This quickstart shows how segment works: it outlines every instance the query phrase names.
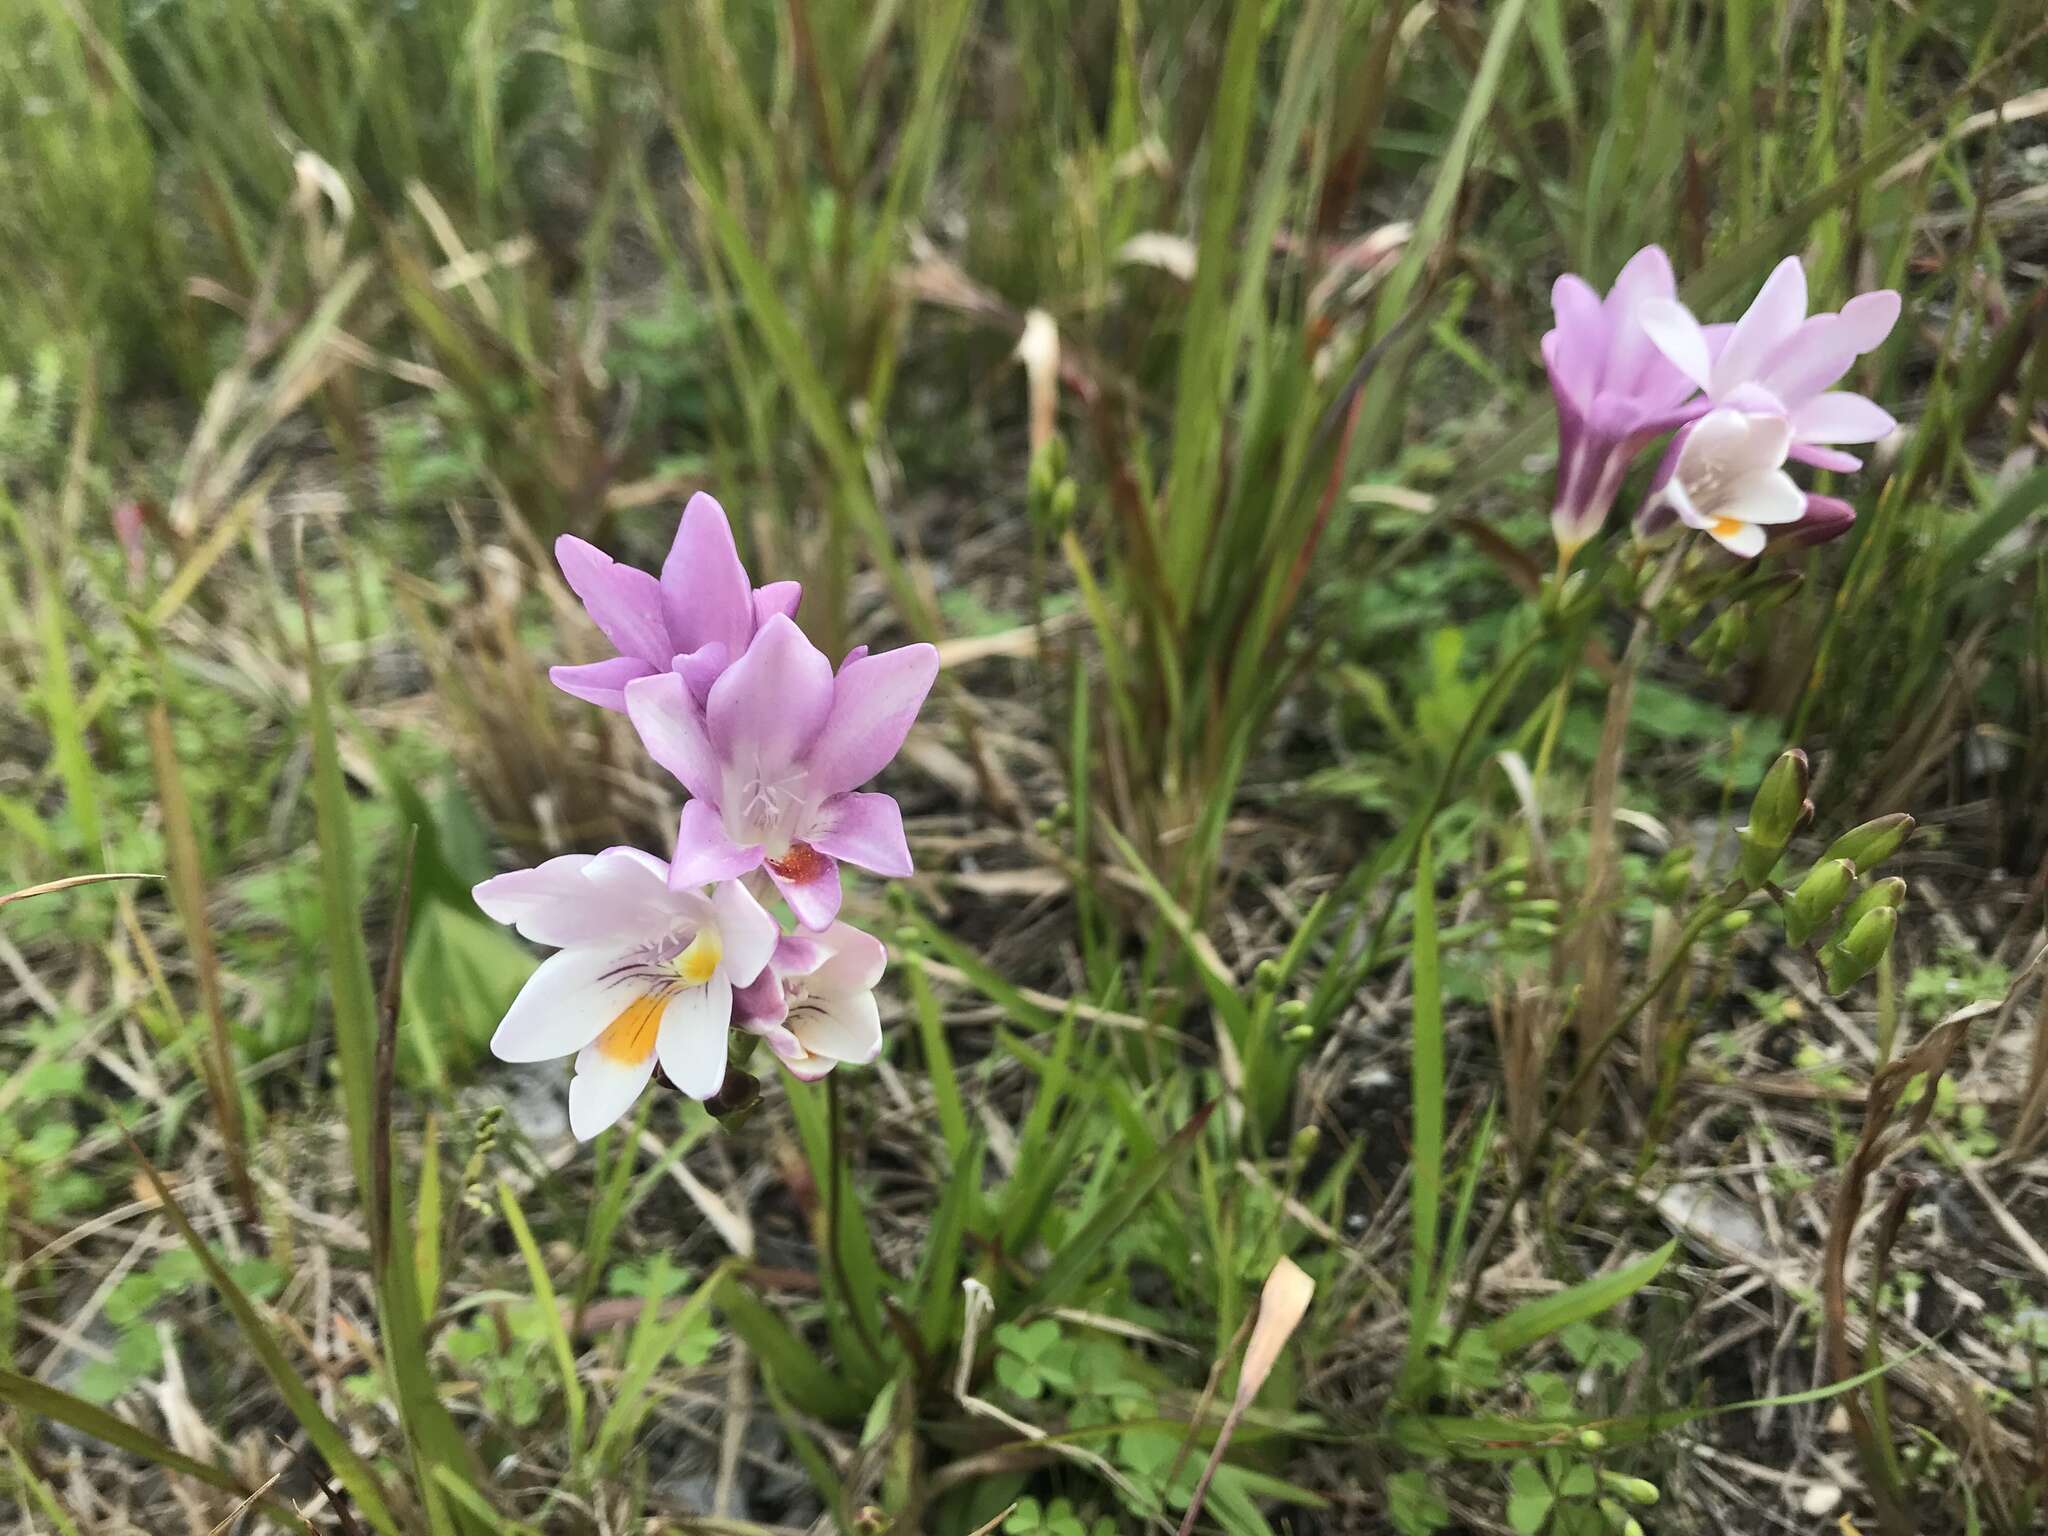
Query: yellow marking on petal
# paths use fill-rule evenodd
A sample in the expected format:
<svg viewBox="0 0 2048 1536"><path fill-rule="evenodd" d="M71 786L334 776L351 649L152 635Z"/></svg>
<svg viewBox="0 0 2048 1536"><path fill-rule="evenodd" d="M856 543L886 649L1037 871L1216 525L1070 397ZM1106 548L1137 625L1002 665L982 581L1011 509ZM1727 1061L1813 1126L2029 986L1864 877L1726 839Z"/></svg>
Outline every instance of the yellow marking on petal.
<svg viewBox="0 0 2048 1536"><path fill-rule="evenodd" d="M722 958L722 945L714 929L707 927L700 930L685 950L669 963L677 976L688 985L701 985L708 982L717 969Z"/></svg>
<svg viewBox="0 0 2048 1536"><path fill-rule="evenodd" d="M1721 517L1714 520L1709 531L1716 537L1724 539L1735 536L1744 526L1743 521L1730 517Z"/></svg>
<svg viewBox="0 0 2048 1536"><path fill-rule="evenodd" d="M600 1053L613 1062L622 1065L636 1065L646 1060L655 1049L660 1021L668 1000L665 995L642 995L626 1005L598 1037L596 1044Z"/></svg>

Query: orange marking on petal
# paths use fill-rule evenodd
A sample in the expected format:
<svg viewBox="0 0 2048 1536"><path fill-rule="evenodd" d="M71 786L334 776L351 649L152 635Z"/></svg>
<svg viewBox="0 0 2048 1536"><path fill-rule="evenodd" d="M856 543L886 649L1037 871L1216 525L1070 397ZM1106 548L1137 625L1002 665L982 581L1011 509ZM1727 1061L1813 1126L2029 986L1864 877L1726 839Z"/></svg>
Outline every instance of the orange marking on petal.
<svg viewBox="0 0 2048 1536"><path fill-rule="evenodd" d="M772 872L784 880L797 884L804 884L821 877L829 868L829 858L808 844L800 841L793 842L782 857L765 860Z"/></svg>
<svg viewBox="0 0 2048 1536"><path fill-rule="evenodd" d="M1744 525L1740 520L1728 517L1714 519L1711 529L1712 534L1720 538L1734 537Z"/></svg>
<svg viewBox="0 0 2048 1536"><path fill-rule="evenodd" d="M636 1065L644 1061L655 1049L660 1021L668 1001L667 996L643 995L628 1003L599 1036L596 1042L599 1052L613 1062L622 1065Z"/></svg>

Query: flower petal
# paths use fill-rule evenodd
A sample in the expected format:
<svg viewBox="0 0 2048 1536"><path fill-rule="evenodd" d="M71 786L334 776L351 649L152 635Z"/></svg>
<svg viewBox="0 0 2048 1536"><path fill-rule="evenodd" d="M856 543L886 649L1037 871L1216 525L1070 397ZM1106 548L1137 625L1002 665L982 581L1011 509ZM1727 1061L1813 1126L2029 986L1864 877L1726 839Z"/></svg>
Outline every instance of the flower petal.
<svg viewBox="0 0 2048 1536"><path fill-rule="evenodd" d="M1769 356L1757 378L1790 410L1795 410L1839 380L1857 358L1853 325L1830 313L1806 321Z"/></svg>
<svg viewBox="0 0 2048 1536"><path fill-rule="evenodd" d="M777 615L761 628L743 655L725 671L711 689L706 712L710 740L722 762L743 764L748 772L778 768L799 762L826 719L834 698L831 665L789 617Z"/></svg>
<svg viewBox="0 0 2048 1536"><path fill-rule="evenodd" d="M914 644L876 655L862 656L843 665L833 684L832 707L809 752L810 779L813 792L823 797L854 789L874 776L896 756L937 676L939 653L930 644Z"/></svg>
<svg viewBox="0 0 2048 1536"><path fill-rule="evenodd" d="M1702 388L1707 387L1713 373L1713 364L1705 334L1694 316L1678 301L1665 299L1646 301L1637 312L1637 321L1659 352L1690 381Z"/></svg>
<svg viewBox="0 0 2048 1536"><path fill-rule="evenodd" d="M789 857L767 860L764 865L776 887L800 923L814 932L829 928L837 914L842 900L841 884L837 860L821 852L799 844L793 846Z"/></svg>
<svg viewBox="0 0 2048 1536"><path fill-rule="evenodd" d="M722 642L710 642L693 651L679 654L672 659L670 669L683 677L693 697L701 707L707 699L711 687L729 664L732 657Z"/></svg>
<svg viewBox="0 0 2048 1536"><path fill-rule="evenodd" d="M779 1026L787 1011L785 993L779 977L772 965L764 968L754 981L734 989L735 1025L751 1032L772 1038L769 1032Z"/></svg>
<svg viewBox="0 0 2048 1536"><path fill-rule="evenodd" d="M723 1084L727 1067L727 1041L732 1013L732 986L721 970L702 986L683 989L675 994L662 1025L658 1046L661 1067L672 1083L688 1096L700 1100L713 1096Z"/></svg>
<svg viewBox="0 0 2048 1536"><path fill-rule="evenodd" d="M754 625L756 629L777 615L793 618L799 606L802 592L801 583L794 581L781 581L764 585L754 590L752 600Z"/></svg>
<svg viewBox="0 0 2048 1536"><path fill-rule="evenodd" d="M692 496L685 508L670 551L664 563L659 584L668 631L675 651L689 652L713 643L725 645L728 656L739 656L755 631L750 580L741 563L725 511L715 499L701 492Z"/></svg>
<svg viewBox="0 0 2048 1536"><path fill-rule="evenodd" d="M887 951L881 940L851 925L837 922L816 942L831 953L812 972L812 985L823 990L870 990L879 983L886 969Z"/></svg>
<svg viewBox="0 0 2048 1536"><path fill-rule="evenodd" d="M1734 486L1722 512L1723 516L1758 525L1773 526L1794 523L1800 520L1806 513L1806 495L1790 477L1778 468L1749 475Z"/></svg>
<svg viewBox="0 0 2048 1536"><path fill-rule="evenodd" d="M775 951L780 934L779 925L741 881L728 879L713 890L711 900L723 953L720 967L735 986L750 985L761 975Z"/></svg>
<svg viewBox="0 0 2048 1536"><path fill-rule="evenodd" d="M710 800L714 806L720 786L719 766L703 714L682 676L666 672L629 683L625 690L627 712L644 746L655 761L677 778L693 796Z"/></svg>
<svg viewBox="0 0 2048 1536"><path fill-rule="evenodd" d="M1898 319L1901 309L1901 296L1893 290L1876 290L1857 295L1844 305L1838 315L1846 323L1845 332L1853 342L1859 356L1871 352L1887 338Z"/></svg>
<svg viewBox="0 0 2048 1536"><path fill-rule="evenodd" d="M643 868L624 855L638 850L608 850L605 855L563 855L534 869L508 872L480 883L472 893L480 909L495 921L514 926L525 938L557 948L595 944L618 949L663 930L668 924L660 881L648 882Z"/></svg>
<svg viewBox="0 0 2048 1536"><path fill-rule="evenodd" d="M1807 314L1807 286L1802 264L1795 255L1779 262L1729 337L1714 366L1710 391L1717 399L1737 384L1757 377L1767 357L1795 331Z"/></svg>
<svg viewBox="0 0 2048 1536"><path fill-rule="evenodd" d="M556 541L555 552L564 577L581 600L592 620L623 655L634 657L657 669L666 667L676 647L670 643L663 612L661 585L651 575L617 562L589 543L572 535L564 535Z"/></svg>
<svg viewBox="0 0 2048 1536"><path fill-rule="evenodd" d="M715 808L700 798L688 801L681 812L675 852L667 868L666 882L671 891L698 890L715 882L735 880L759 867L764 851L759 845L743 847L732 842Z"/></svg>
<svg viewBox="0 0 2048 1536"><path fill-rule="evenodd" d="M605 979L622 963L622 951L614 948L584 947L563 950L543 961L519 992L491 1039L491 1052L500 1060L516 1063L545 1061L577 1052L596 1038L631 999L631 993Z"/></svg>
<svg viewBox="0 0 2048 1536"><path fill-rule="evenodd" d="M1708 531L1710 536L1730 553L1751 560L1762 553L1768 536L1760 524L1718 519Z"/></svg>
<svg viewBox="0 0 2048 1536"><path fill-rule="evenodd" d="M594 1043L579 1053L569 1093L570 1129L579 1141L588 1141L617 1122L631 1108L652 1077L657 1055L651 1049L636 1060L618 1060Z"/></svg>
<svg viewBox="0 0 2048 1536"><path fill-rule="evenodd" d="M565 693L607 709L623 712L625 708L623 690L626 684L636 678L649 675L657 669L635 656L620 656L602 661L580 665L562 665L551 667L549 673L550 681Z"/></svg>
<svg viewBox="0 0 2048 1536"><path fill-rule="evenodd" d="M1793 413L1792 424L1797 437L1801 442L1826 444L1876 442L1889 435L1898 425L1891 415L1866 397L1855 393L1838 391L1820 395L1809 400Z"/></svg>
<svg viewBox="0 0 2048 1536"><path fill-rule="evenodd" d="M1854 456L1831 448L1795 442L1788 456L1793 460L1824 470L1842 473L1854 472L1862 467L1862 460Z"/></svg>
<svg viewBox="0 0 2048 1536"><path fill-rule="evenodd" d="M862 1064L872 1061L880 1052L882 1041L878 1006L871 990L864 988L844 991L814 991L793 1006L784 1025L809 1052L835 1060Z"/></svg>
<svg viewBox="0 0 2048 1536"><path fill-rule="evenodd" d="M1581 401L1589 400L1600 386L1611 328L1598 294L1576 274L1563 274L1553 284L1552 301L1556 327L1544 337L1545 357L1552 371L1553 384L1558 393Z"/></svg>
<svg viewBox="0 0 2048 1536"><path fill-rule="evenodd" d="M892 796L881 793L842 793L825 800L802 837L818 850L881 875L902 878L913 872L899 806Z"/></svg>

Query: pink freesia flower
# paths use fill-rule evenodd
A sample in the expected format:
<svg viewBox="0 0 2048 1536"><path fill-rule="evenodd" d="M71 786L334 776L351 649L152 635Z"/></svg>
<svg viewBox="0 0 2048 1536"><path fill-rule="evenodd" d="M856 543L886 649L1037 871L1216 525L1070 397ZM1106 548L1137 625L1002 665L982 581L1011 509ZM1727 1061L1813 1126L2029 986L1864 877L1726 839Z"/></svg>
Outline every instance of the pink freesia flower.
<svg viewBox="0 0 2048 1536"><path fill-rule="evenodd" d="M714 498L699 492L687 504L659 578L616 562L583 539L566 535L557 540L556 555L564 575L593 620L621 654L612 659L584 665L551 667L550 679L564 691L605 708L624 711L624 687L634 679L674 671L683 676L700 701L723 670L742 655L761 624L772 616L794 614L802 592L798 582L779 582L755 589L741 563L725 512Z"/></svg>
<svg viewBox="0 0 2048 1536"><path fill-rule="evenodd" d="M830 664L787 615L770 616L743 655L717 677L703 699L675 672L638 678L624 685L627 712L649 753L689 790L668 881L678 889L738 878L763 867L804 927L824 931L840 908L840 859L885 876L906 876L912 868L898 805L886 794L853 792L896 756L937 674L938 652L926 643L874 655L855 650L834 677Z"/></svg>
<svg viewBox="0 0 2048 1536"><path fill-rule="evenodd" d="M1687 526L1704 532L1731 553L1748 559L1762 553L1770 529L1799 522L1806 510L1806 496L1784 470L1792 429L1783 414L1715 409L1681 431L1667 457L1671 470L1651 499Z"/></svg>
<svg viewBox="0 0 2048 1536"><path fill-rule="evenodd" d="M676 1088L701 1101L716 1094L726 1078L728 1037L735 993L758 980L778 945L779 926L744 884L732 880L710 888L673 888L663 861L634 848L612 848L596 855L568 855L484 881L472 893L485 915L558 952L543 961L520 991L492 1038L491 1049L503 1061L526 1063L576 1055L569 1100L571 1130L586 1141L621 1118L651 1078L657 1061Z"/></svg>
<svg viewBox="0 0 2048 1536"><path fill-rule="evenodd" d="M820 935L787 934L779 941L770 964L751 985L736 995L735 1022L743 1030L760 1035L795 1076L806 1081L820 1079L838 1063L867 1064L879 1054L882 1042L879 1011L873 992L886 967L886 950L881 941L845 923L835 923Z"/></svg>
<svg viewBox="0 0 2048 1536"><path fill-rule="evenodd" d="M1651 440L1704 412L1705 403L1691 403L1696 384L1654 345L1641 320L1646 305L1674 301L1675 285L1669 260L1659 247L1645 247L1627 263L1604 298L1575 274L1561 276L1553 287L1554 328L1544 334L1541 345L1558 413L1559 461L1552 530L1566 560L1602 526L1631 462Z"/></svg>
<svg viewBox="0 0 2048 1536"><path fill-rule="evenodd" d="M1807 316L1807 281L1798 257L1788 257L1776 267L1742 318L1731 327L1704 327L1669 293L1644 303L1638 321L1660 353L1691 383L1704 390L1712 405L1784 414L1792 427L1790 457L1823 469L1846 471L1860 467L1859 459L1826 445L1876 442L1898 425L1891 415L1863 395L1830 389L1859 357L1880 345L1895 325L1901 306L1897 292L1880 290L1857 295L1838 312Z"/></svg>

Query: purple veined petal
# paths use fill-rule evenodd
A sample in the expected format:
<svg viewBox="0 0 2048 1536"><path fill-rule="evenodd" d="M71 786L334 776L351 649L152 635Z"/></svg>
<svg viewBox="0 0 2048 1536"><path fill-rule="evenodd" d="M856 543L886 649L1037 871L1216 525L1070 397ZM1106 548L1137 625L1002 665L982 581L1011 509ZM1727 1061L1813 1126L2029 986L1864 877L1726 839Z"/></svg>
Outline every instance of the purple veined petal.
<svg viewBox="0 0 2048 1536"><path fill-rule="evenodd" d="M1582 279L1573 274L1563 274L1553 284L1552 299L1556 328L1546 334L1546 355L1552 370L1554 385L1563 393L1587 399L1600 387L1611 328L1599 295Z"/></svg>
<svg viewBox="0 0 2048 1536"><path fill-rule="evenodd" d="M572 696L610 710L624 713L624 686L635 678L651 675L656 669L635 656L620 656L589 664L552 666L549 671L550 681L560 690Z"/></svg>
<svg viewBox="0 0 2048 1536"><path fill-rule="evenodd" d="M874 1060L882 1048L882 1037L878 1007L871 989L811 990L802 1009L794 1010L787 1026L808 1053L833 1060L863 1065Z"/></svg>
<svg viewBox="0 0 2048 1536"><path fill-rule="evenodd" d="M884 793L840 793L825 800L801 835L813 847L835 858L886 877L903 878L914 872L899 807L894 798Z"/></svg>
<svg viewBox="0 0 2048 1536"><path fill-rule="evenodd" d="M1862 460L1852 455L1830 448L1795 441L1788 455L1790 459L1819 469L1840 473L1854 472L1862 467Z"/></svg>
<svg viewBox="0 0 2048 1536"><path fill-rule="evenodd" d="M622 962L625 952L621 948L581 947L562 950L544 960L522 987L491 1039L490 1050L500 1060L519 1064L550 1060L573 1054L597 1038L635 995L609 979Z"/></svg>
<svg viewBox="0 0 2048 1536"><path fill-rule="evenodd" d="M1767 358L1798 329L1807 312L1807 284L1799 257L1787 257L1777 265L1729 337L1714 366L1710 392L1718 399L1742 381L1758 377Z"/></svg>
<svg viewBox="0 0 2048 1536"><path fill-rule="evenodd" d="M820 989L871 989L879 983L886 970L887 950L882 941L844 922L834 924L818 941L821 947L830 949L829 955L813 972L813 984Z"/></svg>
<svg viewBox="0 0 2048 1536"><path fill-rule="evenodd" d="M1654 300L1645 303L1637 313L1638 321L1654 346L1683 376L1701 388L1706 388L1712 376L1713 361L1704 331L1689 310L1675 300Z"/></svg>
<svg viewBox="0 0 2048 1536"><path fill-rule="evenodd" d="M768 966L780 936L779 925L741 881L734 879L720 883L710 896L722 948L721 967L735 987L754 983Z"/></svg>
<svg viewBox="0 0 2048 1536"><path fill-rule="evenodd" d="M729 656L739 656L754 632L753 596L749 578L740 560L727 516L717 500L701 492L692 496L682 514L672 546L663 566L659 586L668 633L677 652L690 652L712 643L723 644Z"/></svg>
<svg viewBox="0 0 2048 1536"><path fill-rule="evenodd" d="M1849 392L1833 392L1813 397L1797 408L1792 417L1792 427L1801 442L1827 444L1876 442L1890 434L1898 424L1890 414L1864 396Z"/></svg>
<svg viewBox="0 0 2048 1536"><path fill-rule="evenodd" d="M716 805L721 780L718 757L713 748L702 711L681 676L666 672L629 682L625 690L627 714L653 760L676 777L692 795Z"/></svg>
<svg viewBox="0 0 2048 1536"><path fill-rule="evenodd" d="M727 1038L732 1020L733 988L721 969L701 986L683 988L674 994L661 1027L657 1048L662 1069L676 1087L690 1097L703 1101L722 1088L727 1068Z"/></svg>
<svg viewBox="0 0 2048 1536"><path fill-rule="evenodd" d="M629 1060L616 1059L594 1041L579 1053L569 1093L569 1126L578 1141L589 1141L622 1118L644 1090L653 1073L657 1054L651 1047L643 1054Z"/></svg>
<svg viewBox="0 0 2048 1536"><path fill-rule="evenodd" d="M660 584L649 574L619 563L581 538L565 534L556 541L555 553L563 575L591 618L622 655L638 658L657 670L666 666L676 647L671 644L664 619Z"/></svg>
<svg viewBox="0 0 2048 1536"><path fill-rule="evenodd" d="M1756 378L1792 411L1834 384L1848 369L1857 357L1853 325L1833 313L1808 319L1769 356Z"/></svg>
<svg viewBox="0 0 2048 1536"><path fill-rule="evenodd" d="M811 789L817 795L828 796L856 788L874 776L896 756L936 678L940 658L934 646L920 643L848 661L834 682L831 709L808 752Z"/></svg>
<svg viewBox="0 0 2048 1536"><path fill-rule="evenodd" d="M799 762L826 720L834 699L831 665L789 617L777 615L760 629L744 654L728 667L711 689L706 711L710 740L721 760L764 775Z"/></svg>
<svg viewBox="0 0 2048 1536"><path fill-rule="evenodd" d="M722 642L710 642L693 651L675 656L672 660L670 669L683 677L693 697L701 708L706 702L711 687L729 664L732 657Z"/></svg>
<svg viewBox="0 0 2048 1536"><path fill-rule="evenodd" d="M716 809L703 799L692 799L685 804L680 817L675 851L666 870L666 886L673 891L699 890L714 883L733 881L761 866L764 850L759 845L743 846L732 842Z"/></svg>
<svg viewBox="0 0 2048 1536"><path fill-rule="evenodd" d="M830 928L837 915L842 899L841 880L837 861L830 856L803 843L793 843L784 857L767 859L764 864L775 886L802 926L816 932Z"/></svg>
<svg viewBox="0 0 2048 1536"><path fill-rule="evenodd" d="M756 588L752 595L753 624L756 629L777 615L794 618L800 603L802 591L801 584L795 581L778 581Z"/></svg>
<svg viewBox="0 0 2048 1536"><path fill-rule="evenodd" d="M1901 311L1901 296L1894 290L1877 290L1857 295L1845 304L1838 313L1859 355L1867 354L1883 343L1895 325Z"/></svg>

